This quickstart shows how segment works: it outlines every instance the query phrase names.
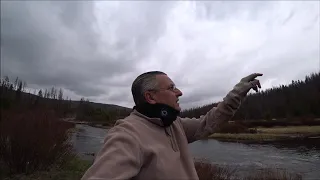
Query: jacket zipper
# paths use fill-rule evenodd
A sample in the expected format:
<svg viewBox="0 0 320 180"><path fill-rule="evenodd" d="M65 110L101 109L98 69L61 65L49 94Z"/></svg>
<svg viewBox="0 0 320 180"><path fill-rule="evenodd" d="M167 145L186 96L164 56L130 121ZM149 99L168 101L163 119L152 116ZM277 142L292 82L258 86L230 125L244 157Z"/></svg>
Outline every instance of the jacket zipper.
<svg viewBox="0 0 320 180"><path fill-rule="evenodd" d="M172 148L176 153L178 151L178 147L176 142L175 137L172 130L172 129L171 125L169 128L170 134L169 136Z"/></svg>
<svg viewBox="0 0 320 180"><path fill-rule="evenodd" d="M164 129L167 136L171 136L170 135L165 127Z"/></svg>

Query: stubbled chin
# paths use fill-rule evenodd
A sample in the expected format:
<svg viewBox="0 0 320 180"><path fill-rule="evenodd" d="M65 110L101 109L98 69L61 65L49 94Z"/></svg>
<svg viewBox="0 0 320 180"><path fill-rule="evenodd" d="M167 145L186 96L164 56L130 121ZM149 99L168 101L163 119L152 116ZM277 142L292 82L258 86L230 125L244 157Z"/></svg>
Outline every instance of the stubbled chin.
<svg viewBox="0 0 320 180"><path fill-rule="evenodd" d="M177 105L175 109L179 111L181 111L181 109L179 105Z"/></svg>

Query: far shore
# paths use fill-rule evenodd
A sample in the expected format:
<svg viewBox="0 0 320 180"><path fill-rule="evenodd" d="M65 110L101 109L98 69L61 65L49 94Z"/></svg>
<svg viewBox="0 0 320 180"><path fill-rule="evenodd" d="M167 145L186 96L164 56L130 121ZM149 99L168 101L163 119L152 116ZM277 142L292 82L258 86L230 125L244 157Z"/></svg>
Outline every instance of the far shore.
<svg viewBox="0 0 320 180"><path fill-rule="evenodd" d="M237 134L229 133L216 133L211 135L208 139L213 139L225 142L238 142L249 143L258 142L256 143L271 142L292 141L299 140L316 139L320 139L320 126L288 126L287 127L283 127L261 128L257 128L257 133L241 133Z"/></svg>
<svg viewBox="0 0 320 180"><path fill-rule="evenodd" d="M78 121L74 119L76 118L65 118L60 120L76 124L81 124L90 126L100 128L107 129L109 129L113 126L107 125L103 125L107 123L103 122L96 122L82 121Z"/></svg>

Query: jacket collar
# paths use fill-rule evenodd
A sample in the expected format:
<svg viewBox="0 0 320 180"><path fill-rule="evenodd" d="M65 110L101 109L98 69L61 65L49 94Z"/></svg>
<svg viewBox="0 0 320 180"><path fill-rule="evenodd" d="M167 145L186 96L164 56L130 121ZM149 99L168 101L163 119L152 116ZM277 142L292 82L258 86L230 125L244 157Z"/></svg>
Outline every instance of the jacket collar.
<svg viewBox="0 0 320 180"><path fill-rule="evenodd" d="M163 123L161 119L159 118L152 118L148 117L134 109L131 113L132 114L144 119L145 119L150 122L157 125L162 127L163 125Z"/></svg>
<svg viewBox="0 0 320 180"><path fill-rule="evenodd" d="M177 118L180 112L177 110L166 104L156 103L157 104L153 104L143 103L145 104L141 104L138 106L134 106L133 110L135 110L144 115L143 117L146 118L147 116L147 120L163 127L167 127L171 125ZM159 124L159 120L160 118L160 122Z"/></svg>

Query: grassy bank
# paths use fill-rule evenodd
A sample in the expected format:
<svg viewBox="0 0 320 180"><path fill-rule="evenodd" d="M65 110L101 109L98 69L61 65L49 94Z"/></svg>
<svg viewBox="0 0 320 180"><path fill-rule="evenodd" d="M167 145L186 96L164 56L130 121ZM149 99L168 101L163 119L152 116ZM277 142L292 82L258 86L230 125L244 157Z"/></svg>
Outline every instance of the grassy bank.
<svg viewBox="0 0 320 180"><path fill-rule="evenodd" d="M222 166L211 164L205 160L195 160L195 167L199 177L199 180L231 180L235 179L240 180L269 180L273 179L282 180L302 180L302 176L296 173L292 173L287 171L283 169L267 168L255 170L250 171L245 173L240 177L237 173L237 168L226 166ZM63 166L58 168L53 168L48 171L38 171L28 175L22 174L9 176L2 179L6 180L18 180L22 179L27 180L79 180L92 163L91 161L83 160L75 157Z"/></svg>
<svg viewBox="0 0 320 180"><path fill-rule="evenodd" d="M226 166L222 166L216 165L209 163L209 161L204 159L200 159L195 161L195 167L199 177L199 180L302 180L303 178L301 174L290 172L284 169L271 168L267 168L253 169L248 171L244 173L238 173L238 169L236 167Z"/></svg>
<svg viewBox="0 0 320 180"><path fill-rule="evenodd" d="M297 134L308 135L319 134L320 132L320 126L287 126L289 127L284 127L266 128L258 128L258 131L263 133L274 134Z"/></svg>
<svg viewBox="0 0 320 180"><path fill-rule="evenodd" d="M54 167L47 171L37 171L27 175L25 174L18 174L5 177L2 178L5 180L22 180L20 179L27 180L77 180L81 179L81 178L85 172L90 166L92 162L90 161L82 160L78 157L74 157L64 165L60 167L58 165L57 167L53 166Z"/></svg>
<svg viewBox="0 0 320 180"><path fill-rule="evenodd" d="M301 140L309 138L319 138L320 134L320 126L289 126L288 127L284 127L262 128L256 128L256 133L218 133L212 134L209 138L218 140L222 141L237 142L267 142L278 141L297 140Z"/></svg>

